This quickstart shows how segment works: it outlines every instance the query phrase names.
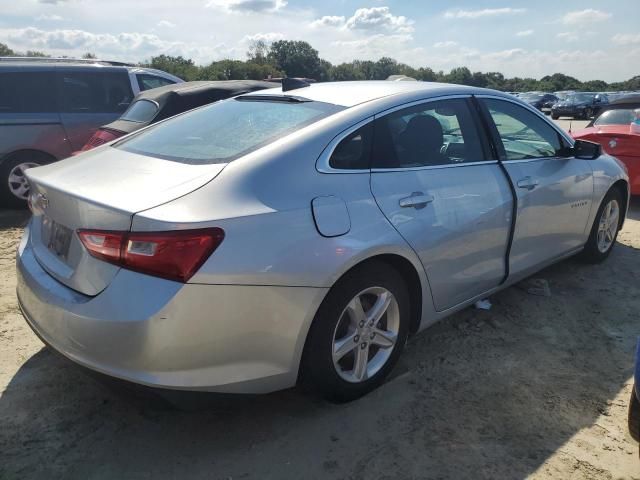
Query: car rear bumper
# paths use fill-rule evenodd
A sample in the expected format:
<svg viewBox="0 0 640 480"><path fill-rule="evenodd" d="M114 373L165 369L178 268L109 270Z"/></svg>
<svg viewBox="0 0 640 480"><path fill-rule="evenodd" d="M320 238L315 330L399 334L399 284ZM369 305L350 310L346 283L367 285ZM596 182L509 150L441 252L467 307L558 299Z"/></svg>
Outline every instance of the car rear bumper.
<svg viewBox="0 0 640 480"><path fill-rule="evenodd" d="M78 364L111 376L153 387L233 393L265 393L293 386L296 382L299 362L307 331L316 310L326 293L323 288L183 284L123 270L119 271L109 286L101 293L93 297L82 295L58 282L39 265L27 240L28 233L20 245L17 261L17 292L19 304L29 325L43 341Z"/></svg>

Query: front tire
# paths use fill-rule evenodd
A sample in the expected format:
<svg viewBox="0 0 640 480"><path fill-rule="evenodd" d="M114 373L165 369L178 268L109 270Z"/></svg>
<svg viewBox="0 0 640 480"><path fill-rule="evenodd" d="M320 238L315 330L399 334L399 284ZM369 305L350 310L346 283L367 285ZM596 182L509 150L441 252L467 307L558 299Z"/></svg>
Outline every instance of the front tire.
<svg viewBox="0 0 640 480"><path fill-rule="evenodd" d="M597 212L590 234L589 238L582 253L582 258L589 263L599 263L605 260L609 255L615 244L619 229L622 221L623 203L622 195L617 188L612 188L604 198Z"/></svg>
<svg viewBox="0 0 640 480"><path fill-rule="evenodd" d="M334 285L318 310L311 327L304 350L301 367L301 383L303 387L331 401L343 403L354 400L379 387L396 364L406 342L409 329L410 301L406 284L398 272L384 263L375 261L356 268L347 274Z"/></svg>
<svg viewBox="0 0 640 480"><path fill-rule="evenodd" d="M551 117L553 120L557 120L559 119L559 115L557 114L551 113Z"/></svg>

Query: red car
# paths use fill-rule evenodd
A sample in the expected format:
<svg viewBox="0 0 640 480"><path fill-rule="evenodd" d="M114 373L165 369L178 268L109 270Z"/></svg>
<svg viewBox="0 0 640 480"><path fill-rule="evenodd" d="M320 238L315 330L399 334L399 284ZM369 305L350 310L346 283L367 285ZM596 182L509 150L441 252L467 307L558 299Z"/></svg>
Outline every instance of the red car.
<svg viewBox="0 0 640 480"><path fill-rule="evenodd" d="M640 195L640 94L616 100L605 106L596 118L588 124L586 128L571 134L576 139L588 140L599 143L605 152L617 158L624 163L627 168L630 180L631 195Z"/></svg>

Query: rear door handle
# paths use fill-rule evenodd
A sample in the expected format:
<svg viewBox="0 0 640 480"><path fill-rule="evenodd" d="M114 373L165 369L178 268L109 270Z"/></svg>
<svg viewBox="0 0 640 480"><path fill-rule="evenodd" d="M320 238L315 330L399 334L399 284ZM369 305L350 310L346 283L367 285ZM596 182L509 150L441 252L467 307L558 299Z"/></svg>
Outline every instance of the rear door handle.
<svg viewBox="0 0 640 480"><path fill-rule="evenodd" d="M422 192L413 192L410 196L400 199L399 202L400 207L405 208L412 207L418 209L424 208L428 204L434 201L434 197L431 195L427 195Z"/></svg>
<svg viewBox="0 0 640 480"><path fill-rule="evenodd" d="M517 185L520 189L521 188L529 190L533 190L539 184L538 180L536 180L529 176L528 176L518 180Z"/></svg>

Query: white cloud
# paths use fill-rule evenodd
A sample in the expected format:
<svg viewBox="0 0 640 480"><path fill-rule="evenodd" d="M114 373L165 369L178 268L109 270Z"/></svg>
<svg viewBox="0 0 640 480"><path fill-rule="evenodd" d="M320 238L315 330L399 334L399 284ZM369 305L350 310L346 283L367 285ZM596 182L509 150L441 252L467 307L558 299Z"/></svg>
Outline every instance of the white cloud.
<svg viewBox="0 0 640 480"><path fill-rule="evenodd" d="M450 41L443 41L437 42L433 44L433 47L438 49L443 48L449 48L458 46L458 42L449 40Z"/></svg>
<svg viewBox="0 0 640 480"><path fill-rule="evenodd" d="M56 14L43 14L36 17L37 22L38 21L61 21L65 19L61 16Z"/></svg>
<svg viewBox="0 0 640 480"><path fill-rule="evenodd" d="M210 8L220 8L231 12L248 13L259 13L274 12L283 9L287 4L287 0L208 0L210 1L205 5Z"/></svg>
<svg viewBox="0 0 640 480"><path fill-rule="evenodd" d="M352 30L385 31L397 34L414 32L413 21L403 16L396 16L391 13L389 7L383 6L384 7L361 8L356 10L353 16L346 21L345 28Z"/></svg>
<svg viewBox="0 0 640 480"><path fill-rule="evenodd" d="M585 10L569 12L562 17L561 22L567 25L583 25L587 23L593 23L606 20L612 17L613 14L593 9L585 9Z"/></svg>
<svg viewBox="0 0 640 480"><path fill-rule="evenodd" d="M612 42L618 45L625 45L640 44L640 34L616 34L611 38Z"/></svg>
<svg viewBox="0 0 640 480"><path fill-rule="evenodd" d="M177 25L176 24L170 21L166 20L162 20L157 23L158 28L159 27L173 28Z"/></svg>
<svg viewBox="0 0 640 480"><path fill-rule="evenodd" d="M579 37L577 33L573 32L561 32L556 35L556 37L562 40L570 42L574 42L579 40Z"/></svg>
<svg viewBox="0 0 640 480"><path fill-rule="evenodd" d="M314 21L309 25L314 28L323 27L339 27L345 24L346 20L344 16L324 16Z"/></svg>
<svg viewBox="0 0 640 480"><path fill-rule="evenodd" d="M506 7L502 8L485 9L471 10L459 9L446 11L444 14L444 18L473 19L487 17L491 17L507 15L520 14L526 12L526 9L522 8L517 8Z"/></svg>
<svg viewBox="0 0 640 480"><path fill-rule="evenodd" d="M249 44L255 41L263 41L268 44L272 43L279 40L283 40L285 37L285 35L279 32L270 32L266 33L260 33L249 35L244 36L241 42L244 44Z"/></svg>
<svg viewBox="0 0 640 480"><path fill-rule="evenodd" d="M180 42L172 42L161 40L157 35L133 32L116 34L96 34L81 30L62 29L47 31L31 27L23 29L0 29L0 38L8 40L11 44L20 47L47 49L62 51L78 49L89 50L97 50L108 53L128 56L132 54L142 56L174 51L185 45Z"/></svg>
<svg viewBox="0 0 640 480"><path fill-rule="evenodd" d="M528 30L518 31L516 34L517 37L524 37L532 35L534 32L534 30L530 29Z"/></svg>

